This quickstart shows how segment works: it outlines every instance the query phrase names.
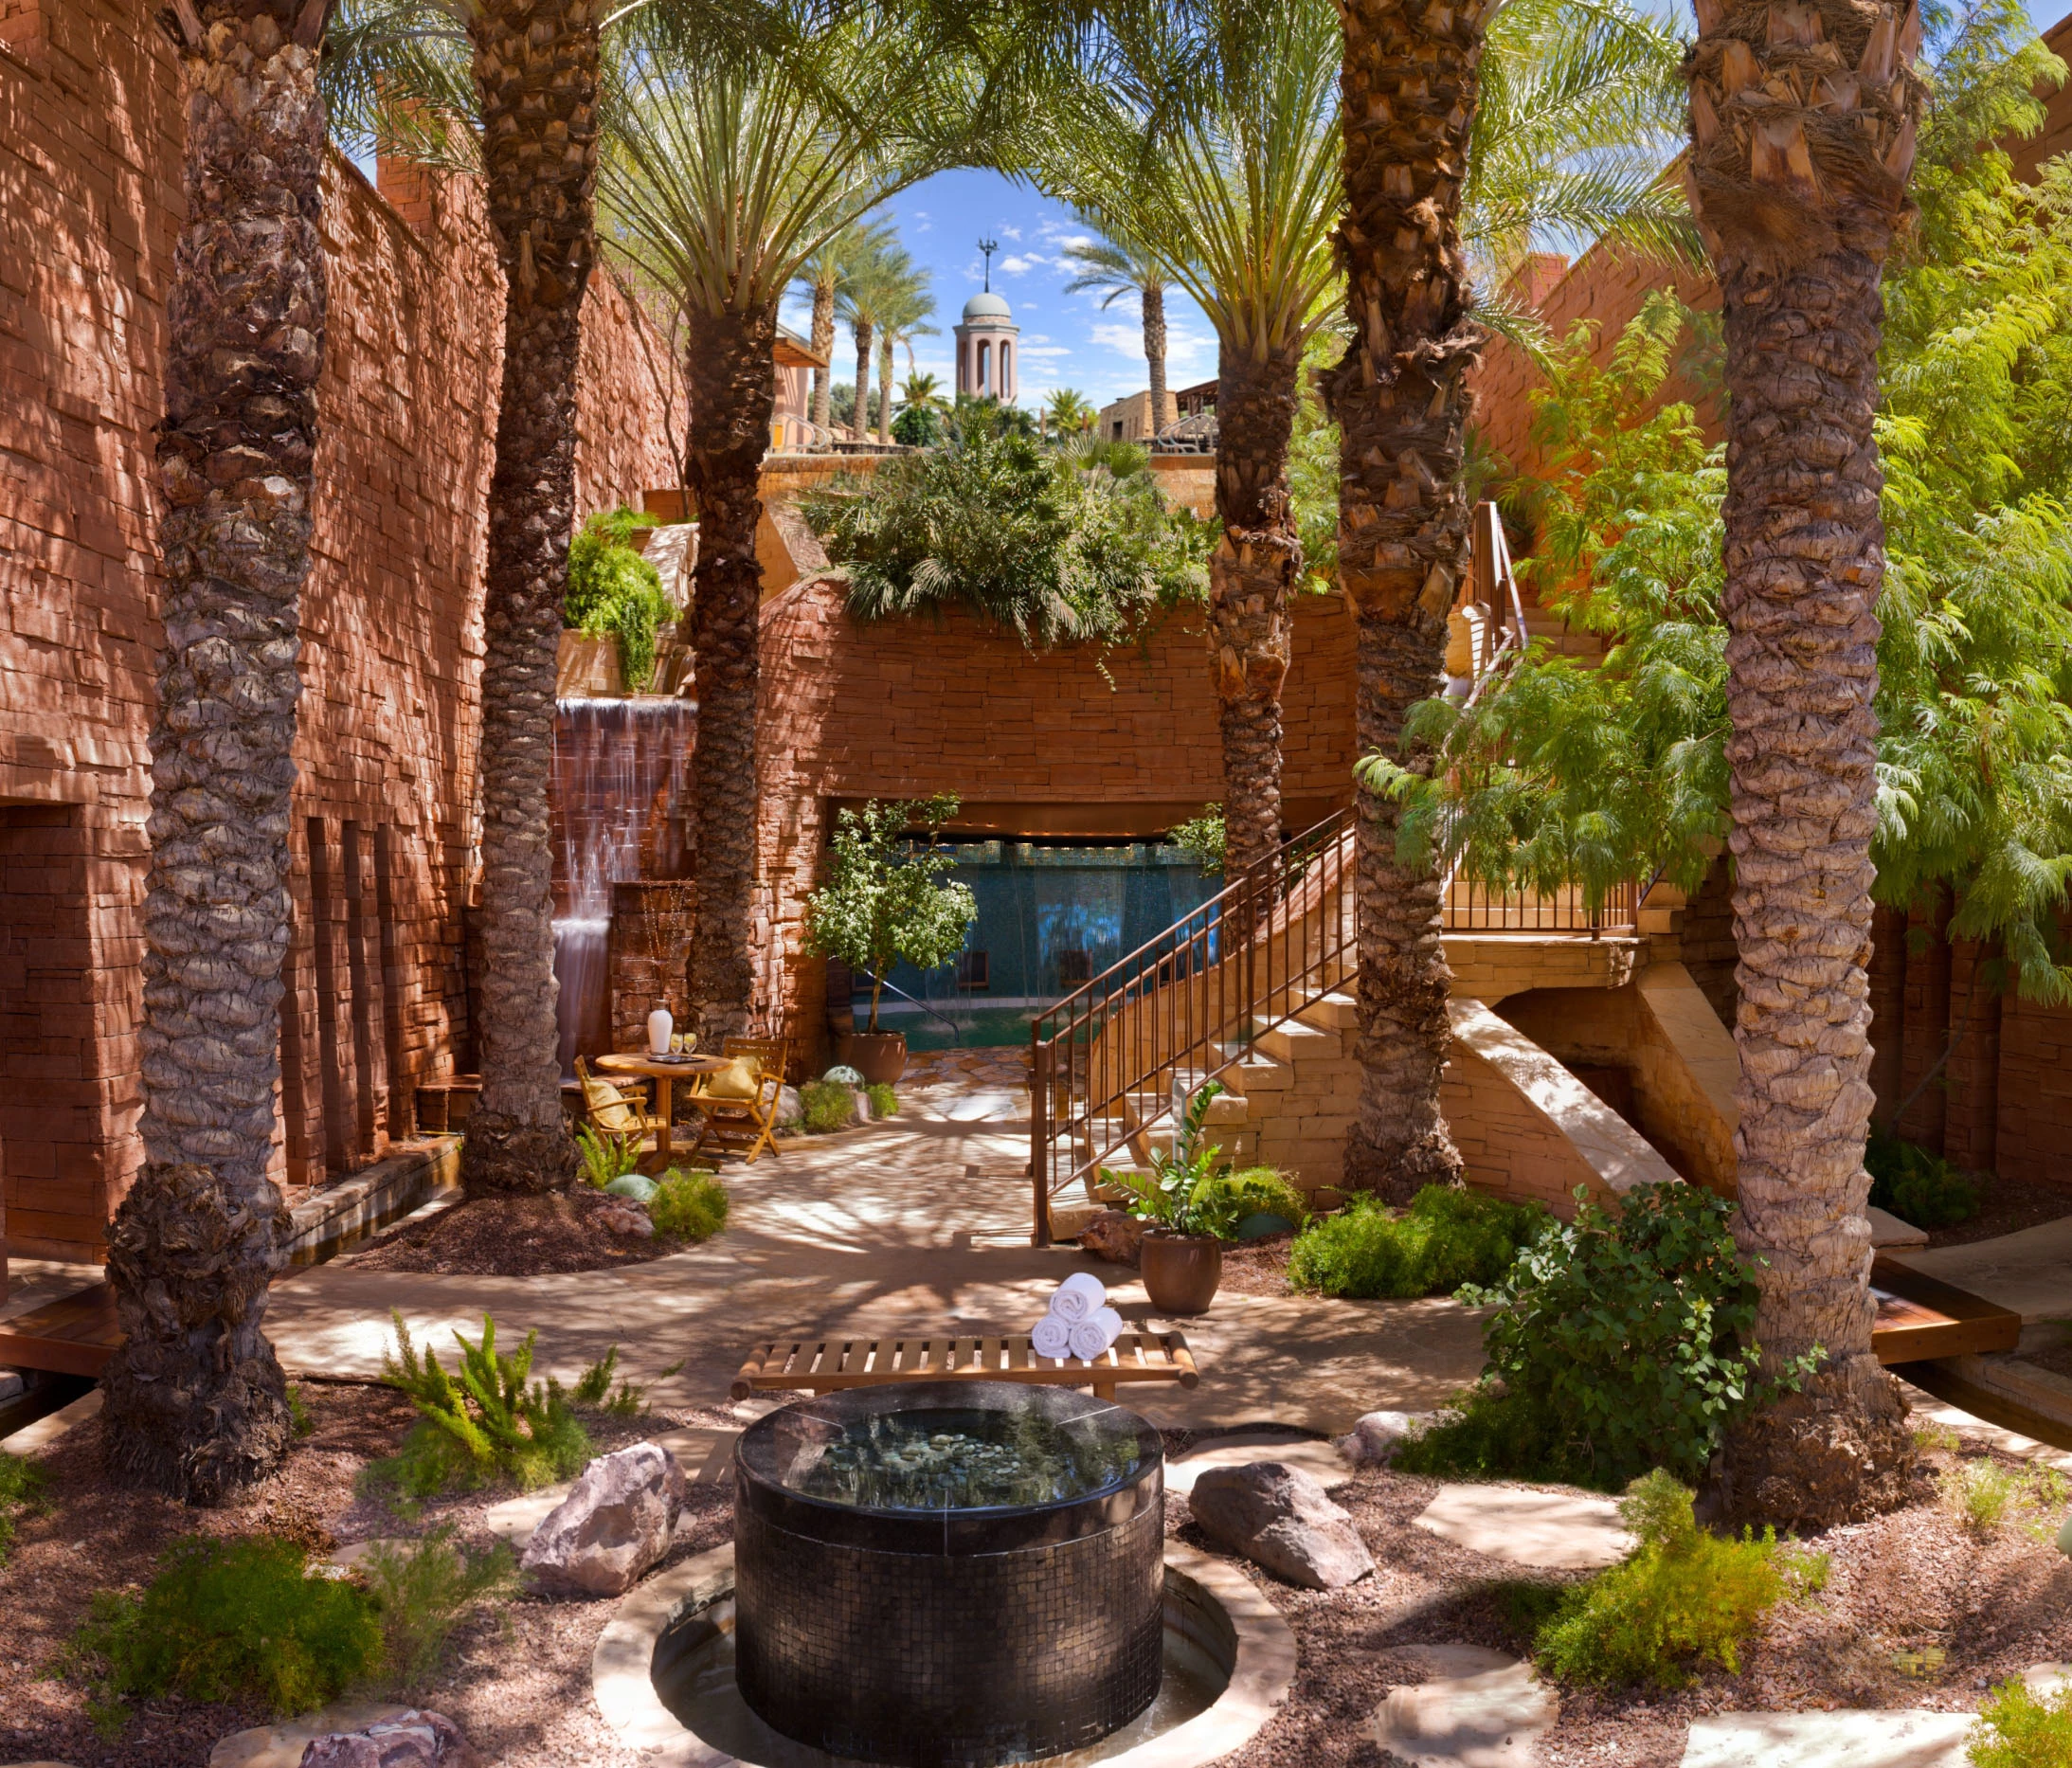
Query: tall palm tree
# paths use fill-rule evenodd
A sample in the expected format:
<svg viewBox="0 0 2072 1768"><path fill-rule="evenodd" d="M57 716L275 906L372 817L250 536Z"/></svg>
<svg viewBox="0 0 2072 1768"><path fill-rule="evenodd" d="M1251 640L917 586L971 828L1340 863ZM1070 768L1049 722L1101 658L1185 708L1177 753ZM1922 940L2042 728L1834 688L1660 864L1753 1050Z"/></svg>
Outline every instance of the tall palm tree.
<svg viewBox="0 0 2072 1768"><path fill-rule="evenodd" d="M1466 571L1469 508L1460 480L1470 400L1467 380L1482 338L1469 280L1471 266L1499 280L1544 226L1588 234L1616 228L1649 249L1674 249L1682 207L1662 178L1678 47L1667 30L1612 0L1511 0L1484 40L1477 9L1432 9L1404 0L1347 0L1343 13L1344 217L1337 241L1346 278L1347 350L1325 387L1341 433L1340 577L1359 622L1357 730L1361 749L1416 771L1430 763L1401 749L1408 708L1441 690L1447 618ZM1348 1182L1402 1200L1427 1182L1457 1182L1462 1166L1439 1107L1450 1037L1439 877L1396 858L1396 802L1368 785L1360 795L1357 834L1360 1100L1344 1158Z"/></svg>
<svg viewBox="0 0 2072 1768"><path fill-rule="evenodd" d="M915 272L910 254L889 239L855 262L846 286L837 293L835 316L849 328L856 352L856 397L852 424L853 436L859 442L869 439L871 425L870 383L873 350L886 314L898 306Z"/></svg>
<svg viewBox="0 0 2072 1768"><path fill-rule="evenodd" d="M823 432L831 425L831 366L835 335L837 298L850 283L855 265L890 245L894 237L892 222L860 223L821 245L805 260L795 284L812 299L810 344L822 362L813 372L811 420Z"/></svg>
<svg viewBox="0 0 2072 1768"><path fill-rule="evenodd" d="M881 444L890 445L892 416L892 391L895 352L902 344L907 349L910 373L914 368L911 341L914 337L940 335L939 328L925 322L935 311L935 300L928 289L930 274L925 266L911 266L907 276L888 286L879 309L880 392L878 417L878 439Z"/></svg>
<svg viewBox="0 0 2072 1768"><path fill-rule="evenodd" d="M1112 238L1137 242L1206 313L1218 336L1216 502L1224 532L1211 562L1210 644L1219 705L1230 864L1235 872L1275 852L1281 838L1281 693L1291 643L1288 602L1302 560L1288 501L1287 464L1304 343L1327 317L1326 296L1335 280L1329 235L1340 206L1335 86L1339 59L1338 15L1330 0L1115 0L1082 84L1031 129L1031 157L1037 181Z"/></svg>
<svg viewBox="0 0 2072 1768"><path fill-rule="evenodd" d="M1046 409L1048 423L1064 438L1090 429L1097 418L1096 411L1083 394L1070 387L1053 389Z"/></svg>
<svg viewBox="0 0 2072 1768"><path fill-rule="evenodd" d="M900 406L902 409L916 409L935 411L947 411L950 403L943 396L941 378L931 372L922 371L910 367L909 375L901 386Z"/></svg>
<svg viewBox="0 0 2072 1768"><path fill-rule="evenodd" d="M962 153L974 103L962 58L920 55L911 37L846 9L828 13L799 0L784 55L706 56L691 45L627 57L615 75L611 146L603 181L612 246L677 301L690 332L691 474L701 522L692 614L700 724L694 757L698 901L691 961L691 992L701 1036L709 1042L748 1029L752 1008L751 913L755 866L759 571L753 540L761 510L756 485L776 390L771 356L780 300L807 258L890 196Z"/></svg>
<svg viewBox="0 0 2072 1768"><path fill-rule="evenodd" d="M1877 618L1884 565L1877 441L1882 265L1906 216L1922 85L1913 70L1923 29L1918 3L1870 0L1856 8L1778 8L1750 0L1700 0L1698 39L1688 55L1691 197L1723 294L1728 392L1723 607L1728 626L1731 801L1739 1046L1737 1239L1759 1265L1757 1336L1771 1362L1824 1352L1816 1374L1730 1433L1716 1470L1726 1513L1819 1526L1902 1504L1916 1459L1902 1398L1873 1357L1865 1144L1871 1106L1865 957L1870 949Z"/></svg>
<svg viewBox="0 0 2072 1768"><path fill-rule="evenodd" d="M1105 240L1068 244L1064 254L1078 267L1072 280L1066 284L1065 293L1103 292L1102 310L1129 294L1140 298L1144 353L1147 361L1152 430L1156 434L1178 417L1168 392L1166 371L1167 334L1164 307L1165 276L1154 256Z"/></svg>
<svg viewBox="0 0 2072 1768"><path fill-rule="evenodd" d="M298 681L299 594L310 566L311 500L327 295L320 216L326 118L315 78L323 11L290 0L243 9L206 1L168 13L188 96L183 161L186 206L169 294L166 415L156 441L165 642L150 739L153 789L144 907L143 1169L111 1224L109 1267L123 1339L102 1375L107 1463L117 1478L200 1504L220 1503L272 1471L291 1437L284 1375L261 1328L271 1277L286 1263L285 1207L267 1172L276 1119L281 961L289 939L288 846Z"/></svg>

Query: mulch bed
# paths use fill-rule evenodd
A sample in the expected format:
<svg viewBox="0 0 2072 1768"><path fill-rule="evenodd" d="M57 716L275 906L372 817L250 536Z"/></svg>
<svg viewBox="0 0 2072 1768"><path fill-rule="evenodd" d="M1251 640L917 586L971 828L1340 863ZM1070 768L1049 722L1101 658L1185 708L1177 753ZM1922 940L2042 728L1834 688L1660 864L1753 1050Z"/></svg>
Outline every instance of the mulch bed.
<svg viewBox="0 0 2072 1768"><path fill-rule="evenodd" d="M1994 1237L2072 1216L2072 1189L2030 1180L2013 1174L1979 1175L1980 1205L1978 1214L1962 1223L1928 1231L1930 1248L1967 1244Z"/></svg>
<svg viewBox="0 0 2072 1768"><path fill-rule="evenodd" d="M475 1199L389 1231L362 1250L343 1256L339 1262L358 1269L439 1274L521 1276L584 1272L648 1262L680 1249L677 1241L612 1226L636 1206L585 1187L570 1192L535 1197L505 1197Z"/></svg>
<svg viewBox="0 0 2072 1768"><path fill-rule="evenodd" d="M1226 1245L1223 1252L1222 1272L1219 1292L1257 1296L1285 1296L1292 1293L1288 1272L1294 1234L1291 1230L1246 1243Z"/></svg>
<svg viewBox="0 0 2072 1768"><path fill-rule="evenodd" d="M1562 1691L1559 1723L1540 1749L1544 1768L1675 1768L1694 1718L1726 1710L1920 1706L1973 1711L1988 1687L2034 1663L2072 1658L2072 1566L2020 1521L1977 1538L1925 1495L1912 1509L1819 1538L1833 1559L1828 1590L1800 1606L1781 1605L1743 1653L1740 1675L1706 1668L1684 1690ZM142 1706L117 1739L101 1739L87 1719L85 1687L50 1673L96 1590L143 1581L163 1545L182 1533L286 1532L317 1547L455 1524L463 1540L483 1540L482 1512L509 1492L494 1489L441 1501L407 1522L352 1492L358 1470L397 1444L413 1416L406 1401L379 1386L319 1383L302 1389L315 1429L297 1444L281 1472L240 1506L204 1512L110 1487L100 1473L99 1420L77 1427L42 1457L52 1482L49 1508L22 1518L13 1556L0 1571L0 1760L51 1759L84 1768L199 1768L218 1738L266 1717L233 1705L164 1701ZM1300 1665L1289 1703L1228 1768L1384 1768L1371 1733L1373 1712L1393 1684L1419 1679L1404 1646L1459 1641L1522 1653L1495 1588L1508 1579L1565 1580L1486 1557L1414 1526L1434 1482L1367 1470L1337 1493L1375 1554L1377 1574L1343 1592L1298 1591L1235 1561L1296 1632ZM419 1702L451 1716L497 1768L636 1768L590 1700L590 1652L618 1603L519 1599L459 1629L446 1670ZM692 1487L692 1514L670 1555L671 1563L724 1542L731 1532L730 1484ZM590 1422L602 1451L672 1423L734 1424L731 1414L715 1411ZM1211 1552L1180 1495L1168 1494L1168 1534ZM1934 1646L1947 1657L1931 1674L1908 1676L1895 1660ZM1954 1452L1937 1448L1928 1457L1936 1470L1954 1465ZM1962 1454L2006 1460L1974 1439ZM1197 1439L1173 1432L1173 1451Z"/></svg>

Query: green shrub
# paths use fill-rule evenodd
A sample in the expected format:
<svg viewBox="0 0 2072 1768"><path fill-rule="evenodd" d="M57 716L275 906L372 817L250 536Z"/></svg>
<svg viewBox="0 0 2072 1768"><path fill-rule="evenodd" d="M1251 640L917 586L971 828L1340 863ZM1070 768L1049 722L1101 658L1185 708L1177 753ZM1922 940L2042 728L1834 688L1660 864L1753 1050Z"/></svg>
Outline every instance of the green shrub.
<svg viewBox="0 0 2072 1768"><path fill-rule="evenodd" d="M612 1392L612 1379L617 1367L618 1347L616 1344L609 1347L605 1356L584 1371L572 1392L575 1405L598 1408L609 1416L629 1417L638 1416L644 1410L645 1389L625 1379L621 1380L616 1393Z"/></svg>
<svg viewBox="0 0 2072 1768"><path fill-rule="evenodd" d="M1873 1132L1865 1149L1865 1167L1872 1177L1869 1203L1888 1211L1917 1228L1932 1229L1966 1221L1978 1213L1977 1186L1946 1160L1895 1135Z"/></svg>
<svg viewBox="0 0 2072 1768"><path fill-rule="evenodd" d="M39 1465L8 1453L0 1452L0 1565L4 1565L11 1550L18 1513L43 1507L46 1475ZM295 1403L291 1387L291 1406Z"/></svg>
<svg viewBox="0 0 2072 1768"><path fill-rule="evenodd" d="M658 627L677 617L677 610L662 589L658 571L628 544L635 529L655 526L653 519L623 508L590 515L569 545L568 586L564 601L564 626L580 629L588 637L613 637L618 643L624 685L628 693L643 690L654 672Z"/></svg>
<svg viewBox="0 0 2072 1768"><path fill-rule="evenodd" d="M1994 1688L1980 1709L1977 1723L1967 1738L1968 1759L1973 1768L2072 1768L2072 1685L2059 1688L2046 1699L2040 1699L2019 1676Z"/></svg>
<svg viewBox="0 0 2072 1768"><path fill-rule="evenodd" d="M591 1457L591 1441L558 1381L528 1382L537 1332L529 1333L515 1358L495 1352L494 1320L485 1313L481 1340L473 1345L456 1331L462 1356L458 1377L448 1377L428 1346L420 1357L399 1311L392 1310L398 1351L385 1355L383 1380L409 1397L422 1415L396 1455L372 1464L361 1477L371 1490L390 1490L407 1506L455 1488L473 1488L493 1477L508 1478L528 1488L575 1474Z"/></svg>
<svg viewBox="0 0 2072 1768"><path fill-rule="evenodd" d="M867 1088L866 1092L871 1114L874 1119L882 1119L895 1115L899 1108L896 1094L892 1086L886 1083L874 1083Z"/></svg>
<svg viewBox="0 0 2072 1768"><path fill-rule="evenodd" d="M516 1581L515 1558L509 1544L499 1542L480 1551L456 1545L454 1525L449 1523L413 1543L380 1542L368 1550L358 1568L377 1606L388 1683L394 1691L407 1695L424 1687L440 1669L451 1632L477 1604L506 1597Z"/></svg>
<svg viewBox="0 0 2072 1768"><path fill-rule="evenodd" d="M1233 1171L1220 1182L1247 1212L1235 1224L1232 1232L1238 1238L1256 1237L1251 1225L1266 1218L1277 1218L1290 1228L1299 1228L1312 1219L1308 1200L1289 1182L1286 1175L1274 1166L1263 1165Z"/></svg>
<svg viewBox="0 0 2072 1768"><path fill-rule="evenodd" d="M2063 1509L2069 1490L2064 1475L2047 1467L2010 1468L1989 1459L1962 1461L1939 1474L1938 1493L1945 1508L1970 1532L1982 1537L1993 1535L2008 1522L2025 1517L2029 1520L2030 1531L2046 1540L2056 1536L2059 1511Z"/></svg>
<svg viewBox="0 0 2072 1768"><path fill-rule="evenodd" d="M582 1163L586 1180L594 1188L604 1189L619 1179L635 1172L639 1162L640 1138L635 1135L618 1135L583 1126L576 1129L574 1138Z"/></svg>
<svg viewBox="0 0 2072 1768"><path fill-rule="evenodd" d="M1693 1482L1702 1476L1725 1428L1744 1410L1798 1382L1818 1354L1796 1360L1774 1381L1762 1380L1754 1332L1757 1289L1728 1230L1732 1205L1701 1188L1666 1182L1627 1191L1615 1215L1583 1200L1571 1223L1550 1225L1493 1287L1464 1286L1461 1299L1500 1307L1485 1329L1487 1363L1458 1413L1403 1447L1396 1464L1408 1471L1488 1477L1524 1475L1616 1489L1657 1466Z"/></svg>
<svg viewBox="0 0 2072 1768"><path fill-rule="evenodd" d="M647 1204L657 1234L692 1242L702 1242L719 1232L727 1221L730 1206L729 1193L713 1174L672 1168Z"/></svg>
<svg viewBox="0 0 2072 1768"><path fill-rule="evenodd" d="M1629 1559L1575 1587L1539 1633L1535 1650L1542 1667L1567 1681L1616 1685L1650 1683L1663 1687L1682 1687L1694 1661L1710 1658L1738 1673L1738 1648L1787 1590L1774 1532L1722 1540L1697 1527L1690 1492L1659 1470L1633 1483L1620 1506L1621 1517L1639 1542Z"/></svg>
<svg viewBox="0 0 2072 1768"><path fill-rule="evenodd" d="M823 1079L805 1083L800 1090L802 1123L806 1133L828 1133L847 1128L856 1120L855 1091L841 1082Z"/></svg>
<svg viewBox="0 0 2072 1768"><path fill-rule="evenodd" d="M1540 1205L1511 1203L1460 1187L1425 1186L1404 1213L1391 1212L1369 1196L1358 1196L1338 1215L1314 1220L1294 1243L1288 1273L1294 1287L1333 1296L1360 1298L1406 1298L1450 1292L1466 1284L1490 1284L1503 1276L1522 1247L1536 1239L1552 1219Z"/></svg>
<svg viewBox="0 0 2072 1768"><path fill-rule="evenodd" d="M97 1715L119 1723L131 1696L153 1698L171 1692L195 1701L251 1700L282 1716L306 1712L336 1698L346 1687L373 1674L382 1661L383 1636L374 1598L352 1582L309 1575L303 1547L270 1536L224 1541L190 1537L175 1542L161 1554L155 1578L141 1593L99 1592L72 1645L71 1660L97 1672Z"/></svg>

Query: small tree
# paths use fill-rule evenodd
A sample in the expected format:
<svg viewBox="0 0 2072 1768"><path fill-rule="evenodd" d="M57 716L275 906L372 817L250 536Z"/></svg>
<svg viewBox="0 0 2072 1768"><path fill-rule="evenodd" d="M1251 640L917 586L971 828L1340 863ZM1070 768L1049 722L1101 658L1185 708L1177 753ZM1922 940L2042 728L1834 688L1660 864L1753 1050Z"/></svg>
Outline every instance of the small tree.
<svg viewBox="0 0 2072 1768"><path fill-rule="evenodd" d="M880 996L887 973L902 958L927 971L956 956L978 911L969 887L938 880L955 862L936 839L938 829L958 811L958 798L946 794L923 800L885 803L873 800L860 810L838 812L830 879L809 897L806 913L806 947L816 954L839 958L873 980L868 1032L877 1032ZM902 852L904 830L918 824L928 831L928 845L920 852Z"/></svg>

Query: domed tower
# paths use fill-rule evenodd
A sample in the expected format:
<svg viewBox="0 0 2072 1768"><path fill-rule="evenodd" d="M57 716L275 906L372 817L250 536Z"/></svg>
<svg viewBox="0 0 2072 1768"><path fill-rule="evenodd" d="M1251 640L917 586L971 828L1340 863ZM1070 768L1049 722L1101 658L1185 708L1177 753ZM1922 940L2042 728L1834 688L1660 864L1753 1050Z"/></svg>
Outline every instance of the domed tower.
<svg viewBox="0 0 2072 1768"><path fill-rule="evenodd" d="M1008 302L989 289L990 243L980 243L986 259L985 290L970 298L964 307L962 322L953 328L956 352L956 392L961 396L981 397L991 395L1003 403L1013 403L1018 392L1018 326L1013 321Z"/></svg>

